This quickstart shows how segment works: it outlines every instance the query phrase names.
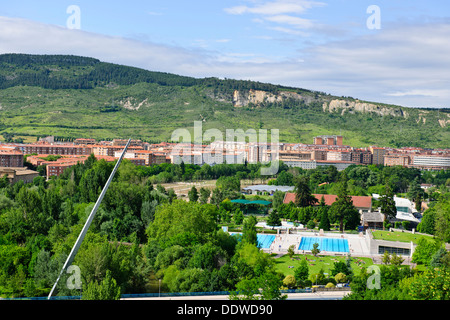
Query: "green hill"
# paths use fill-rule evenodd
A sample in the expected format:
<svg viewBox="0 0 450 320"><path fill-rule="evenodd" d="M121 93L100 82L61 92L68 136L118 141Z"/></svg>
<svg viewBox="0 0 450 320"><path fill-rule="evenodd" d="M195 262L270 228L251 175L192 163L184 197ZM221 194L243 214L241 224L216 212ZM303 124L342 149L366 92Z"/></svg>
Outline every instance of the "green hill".
<svg viewBox="0 0 450 320"><path fill-rule="evenodd" d="M53 135L65 141L79 137L102 139L123 138L131 137L147 141L169 141L174 130L178 128L192 128L194 121L202 121L203 129L216 128L225 133L225 129L279 129L281 142L294 142L311 143L314 136L324 134L343 134L345 144L362 147L372 145L400 147L411 146L436 148L449 146L450 136L450 110L416 109L356 100L349 97L338 97L319 92L258 82L227 79L207 78L200 79L102 62L96 59L76 56L6 54L0 56L0 132L4 138L23 137L34 142L38 136Z"/></svg>

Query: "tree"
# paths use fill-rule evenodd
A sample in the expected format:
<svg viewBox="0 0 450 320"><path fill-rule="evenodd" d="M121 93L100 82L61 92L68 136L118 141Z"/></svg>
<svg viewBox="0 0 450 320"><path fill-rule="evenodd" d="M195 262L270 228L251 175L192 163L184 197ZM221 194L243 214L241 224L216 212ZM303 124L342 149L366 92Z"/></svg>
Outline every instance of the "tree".
<svg viewBox="0 0 450 320"><path fill-rule="evenodd" d="M317 203L317 199L311 194L311 191L309 185L309 177L307 176L302 176L297 179L297 181L295 185L295 205L298 207L308 207L313 205Z"/></svg>
<svg viewBox="0 0 450 320"><path fill-rule="evenodd" d="M450 299L450 290L448 284L450 281L450 270L437 268L435 269L427 270L421 275L414 277L409 285L409 289L412 299L417 300L446 300Z"/></svg>
<svg viewBox="0 0 450 320"><path fill-rule="evenodd" d="M278 190L274 192L273 197L272 208L274 209L278 209L279 206L283 204L283 201L285 196L285 192L283 192Z"/></svg>
<svg viewBox="0 0 450 320"><path fill-rule="evenodd" d="M407 196L410 200L415 202L415 206L417 211L421 211L421 203L425 193L423 189L420 186L419 179L417 176L410 184L408 189Z"/></svg>
<svg viewBox="0 0 450 320"><path fill-rule="evenodd" d="M200 195L199 200L201 204L205 204L208 203L209 198L211 193L210 189L207 189L203 187L201 187L200 190Z"/></svg>
<svg viewBox="0 0 450 320"><path fill-rule="evenodd" d="M288 252L289 258L292 260L294 253L294 251L295 245L291 245L290 247L289 245Z"/></svg>
<svg viewBox="0 0 450 320"><path fill-rule="evenodd" d="M243 220L244 220L244 216L242 211L238 208L234 211L233 218L234 223L238 225L242 224Z"/></svg>
<svg viewBox="0 0 450 320"><path fill-rule="evenodd" d="M343 283L347 282L347 277L344 273L340 272L341 273L336 274L334 278L337 283Z"/></svg>
<svg viewBox="0 0 450 320"><path fill-rule="evenodd" d="M450 242L450 199L449 194L444 195L434 207L436 211L435 229L436 231L435 235L442 241L446 242Z"/></svg>
<svg viewBox="0 0 450 320"><path fill-rule="evenodd" d="M111 271L107 269L105 278L99 283L96 281L88 283L87 288L83 290L82 300L120 300L120 294L121 290L116 281L112 276Z"/></svg>
<svg viewBox="0 0 450 320"><path fill-rule="evenodd" d="M308 279L309 273L309 268L306 259L301 259L301 260L298 266L294 271L295 278L296 278L299 283L302 283Z"/></svg>
<svg viewBox="0 0 450 320"><path fill-rule="evenodd" d="M395 218L397 211L395 204L394 198L394 194L392 188L390 184L386 184L385 189L385 191L381 196L379 200L381 209L381 214L382 212L385 216L385 220L387 218Z"/></svg>
<svg viewBox="0 0 450 320"><path fill-rule="evenodd" d="M249 279L244 279L237 283L236 287L236 291L231 292L229 298L232 300L285 300L287 297L287 295L282 295L280 289L283 283L278 276L273 272L266 272L259 276Z"/></svg>
<svg viewBox="0 0 450 320"><path fill-rule="evenodd" d="M191 190L188 193L189 201L192 202L197 202L197 201L199 198L198 192L195 186L192 186Z"/></svg>
<svg viewBox="0 0 450 320"><path fill-rule="evenodd" d="M347 228L355 227L359 221L359 214L358 210L354 207L352 199L348 194L347 183L347 178L344 171L343 173L339 185L337 197L336 201L331 205L331 211L335 220L339 221L339 227L341 232L345 231L344 230L344 221L348 222Z"/></svg>
<svg viewBox="0 0 450 320"><path fill-rule="evenodd" d="M216 185L222 192L225 191L240 191L240 182L239 178L235 177L228 176L222 176L216 181Z"/></svg>
<svg viewBox="0 0 450 320"><path fill-rule="evenodd" d="M436 214L436 210L434 207L426 210L424 213L420 223L419 223L417 227L417 231L423 233L427 233L433 235L435 234L435 224Z"/></svg>
<svg viewBox="0 0 450 320"><path fill-rule="evenodd" d="M436 240L434 241L430 241L422 237L422 238L419 239L417 246L412 256L412 261L418 264L420 264L429 265L430 261L433 256L438 250L440 246L438 241Z"/></svg>
<svg viewBox="0 0 450 320"><path fill-rule="evenodd" d="M243 242L251 244L258 245L257 240L257 235L256 226L257 220L255 216L248 216L244 221L243 231L242 240Z"/></svg>
<svg viewBox="0 0 450 320"><path fill-rule="evenodd" d="M296 285L296 281L295 276L291 275L287 275L284 279L283 281L283 285L289 288L289 289L295 286Z"/></svg>
<svg viewBox="0 0 450 320"><path fill-rule="evenodd" d="M318 214L320 218L319 227L319 229L323 229L325 231L329 231L330 229L330 224L328 216L328 207L326 206L320 206L319 204ZM323 197L322 198L323 200Z"/></svg>
<svg viewBox="0 0 450 320"><path fill-rule="evenodd" d="M209 204L202 205L195 202L185 202L187 201L177 199L170 203L168 203L158 206L155 213L154 221L150 223L146 231L150 239L156 239L160 240L169 239L178 234L189 232L201 239L206 238L210 234L216 230L216 224L217 210L216 206Z"/></svg>
<svg viewBox="0 0 450 320"><path fill-rule="evenodd" d="M313 246L313 250L312 248L311 253L315 256L317 256L320 252L319 245L318 243L314 243Z"/></svg>
<svg viewBox="0 0 450 320"><path fill-rule="evenodd" d="M274 227L276 226L280 226L282 225L281 220L277 211L276 210L272 210L269 215L267 221L267 225Z"/></svg>

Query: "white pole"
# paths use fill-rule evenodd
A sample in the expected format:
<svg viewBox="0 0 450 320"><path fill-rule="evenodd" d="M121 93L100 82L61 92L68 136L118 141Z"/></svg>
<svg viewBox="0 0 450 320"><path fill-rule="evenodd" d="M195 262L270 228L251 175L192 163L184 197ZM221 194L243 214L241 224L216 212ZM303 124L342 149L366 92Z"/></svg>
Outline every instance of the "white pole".
<svg viewBox="0 0 450 320"><path fill-rule="evenodd" d="M85 224L66 261L51 291L48 296L48 299L50 299L58 283L61 276L66 269L70 266L73 261L78 250L90 226L107 190L117 170L121 163L131 141L131 139L129 139L124 149L111 174L102 191Z"/></svg>

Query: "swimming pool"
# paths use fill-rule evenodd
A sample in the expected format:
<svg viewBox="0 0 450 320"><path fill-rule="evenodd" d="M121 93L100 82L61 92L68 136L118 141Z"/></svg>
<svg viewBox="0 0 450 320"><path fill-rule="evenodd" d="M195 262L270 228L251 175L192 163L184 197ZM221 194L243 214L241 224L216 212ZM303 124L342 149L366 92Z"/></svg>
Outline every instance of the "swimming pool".
<svg viewBox="0 0 450 320"><path fill-rule="evenodd" d="M319 244L318 250L322 251L333 252L349 252L348 239L335 238L313 237L302 237L298 249L301 250L312 250L314 242Z"/></svg>
<svg viewBox="0 0 450 320"><path fill-rule="evenodd" d="M257 234L257 241L259 245L259 248L264 249L269 249L271 245L275 239L275 235L267 234ZM239 234L239 235L242 233L231 233L232 236Z"/></svg>
<svg viewBox="0 0 450 320"><path fill-rule="evenodd" d="M275 239L275 235L263 234L257 234L257 240L260 248L262 249L266 249L270 248L270 246Z"/></svg>

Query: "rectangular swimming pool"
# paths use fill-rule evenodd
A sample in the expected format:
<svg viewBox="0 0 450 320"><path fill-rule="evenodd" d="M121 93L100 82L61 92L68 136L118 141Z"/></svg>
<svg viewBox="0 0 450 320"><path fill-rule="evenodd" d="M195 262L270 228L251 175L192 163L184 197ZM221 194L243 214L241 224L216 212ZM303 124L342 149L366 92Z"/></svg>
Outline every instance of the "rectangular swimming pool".
<svg viewBox="0 0 450 320"><path fill-rule="evenodd" d="M271 245L275 239L275 235L267 234L257 234L257 237L258 247L262 249L269 249ZM232 236L237 235L241 235L241 233L231 233Z"/></svg>
<svg viewBox="0 0 450 320"><path fill-rule="evenodd" d="M309 250L309 251L313 249L313 244L318 242L319 246L318 248L320 251L335 252L349 252L348 239L335 238L313 237L302 237L298 249L301 250Z"/></svg>
<svg viewBox="0 0 450 320"><path fill-rule="evenodd" d="M270 248L270 246L275 239L275 235L263 234L257 234L257 241L261 249L266 249Z"/></svg>

